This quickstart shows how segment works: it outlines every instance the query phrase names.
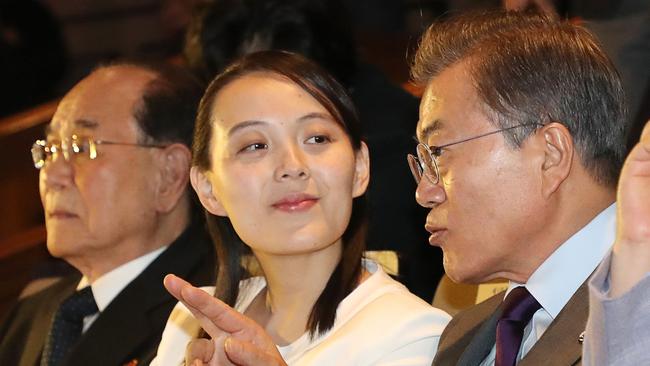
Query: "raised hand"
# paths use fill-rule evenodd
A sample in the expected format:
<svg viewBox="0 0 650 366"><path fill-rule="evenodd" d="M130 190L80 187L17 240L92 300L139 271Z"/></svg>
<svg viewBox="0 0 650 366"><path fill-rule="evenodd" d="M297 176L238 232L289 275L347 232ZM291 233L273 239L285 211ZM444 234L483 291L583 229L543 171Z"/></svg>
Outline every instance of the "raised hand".
<svg viewBox="0 0 650 366"><path fill-rule="evenodd" d="M650 121L649 120L643 131L641 139L628 156L622 170L619 182L617 198L617 234L614 246L611 270L611 295L615 297L623 293L636 284L641 277L650 270Z"/></svg>
<svg viewBox="0 0 650 366"><path fill-rule="evenodd" d="M254 321L241 314L226 304L178 277L169 274L164 281L165 286L170 293L187 307L212 339L208 340L194 340L188 346L186 354L186 363L194 365L240 365L244 366L261 365L275 366L286 365L273 341L263 328Z"/></svg>

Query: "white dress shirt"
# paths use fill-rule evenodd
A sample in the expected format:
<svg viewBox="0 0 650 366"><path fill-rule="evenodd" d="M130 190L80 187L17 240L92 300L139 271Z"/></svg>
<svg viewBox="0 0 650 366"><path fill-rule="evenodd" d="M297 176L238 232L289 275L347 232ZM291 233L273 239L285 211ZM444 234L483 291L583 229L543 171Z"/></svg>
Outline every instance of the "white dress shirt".
<svg viewBox="0 0 650 366"><path fill-rule="evenodd" d="M540 338L577 290L593 272L609 251L614 242L616 226L616 205L612 204L564 243L540 265L524 285L510 281L506 296L516 287L525 286L540 304L541 308L534 314L532 319L524 330L523 339L517 359L521 360ZM480 365L485 366L495 365L496 345Z"/></svg>
<svg viewBox="0 0 650 366"><path fill-rule="evenodd" d="M122 290L147 268L149 264L155 260L168 246L165 246L144 255L128 262L104 274L90 284L94 298L98 308L98 312L92 315L85 317L83 321L83 333L89 328L99 315ZM89 285L88 277L83 276L76 289L79 290Z"/></svg>

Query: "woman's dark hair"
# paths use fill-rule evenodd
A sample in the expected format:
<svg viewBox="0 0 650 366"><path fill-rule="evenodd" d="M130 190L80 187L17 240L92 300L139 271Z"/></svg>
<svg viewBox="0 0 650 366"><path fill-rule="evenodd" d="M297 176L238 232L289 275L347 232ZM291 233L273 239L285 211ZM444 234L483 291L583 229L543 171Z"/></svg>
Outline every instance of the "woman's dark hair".
<svg viewBox="0 0 650 366"><path fill-rule="evenodd" d="M347 134L355 151L360 149L362 138L360 123L353 104L343 87L318 65L299 55L282 51L263 51L247 55L232 64L211 82L201 100L195 127L193 146L193 165L204 171L211 169L210 152L213 131L212 124L212 111L215 98L221 89L232 82L248 74L261 72L278 75L289 79L312 96L328 111ZM357 285L361 274L361 260L365 245L365 196L354 198L350 222L343 235L343 250L340 260L311 311L307 326L312 337L325 332L333 326L338 305ZM248 249L235 232L229 219L211 214L205 211L209 230L217 249L219 268L215 296L233 307L238 295L240 280L244 278L245 273L241 266L242 255Z"/></svg>
<svg viewBox="0 0 650 366"><path fill-rule="evenodd" d="M274 49L298 53L318 63L344 85L349 84L356 69L357 63L353 34L343 2L339 0L219 0L205 2L197 9L187 30L184 53L187 64L203 79L209 81L235 59L251 52Z"/></svg>

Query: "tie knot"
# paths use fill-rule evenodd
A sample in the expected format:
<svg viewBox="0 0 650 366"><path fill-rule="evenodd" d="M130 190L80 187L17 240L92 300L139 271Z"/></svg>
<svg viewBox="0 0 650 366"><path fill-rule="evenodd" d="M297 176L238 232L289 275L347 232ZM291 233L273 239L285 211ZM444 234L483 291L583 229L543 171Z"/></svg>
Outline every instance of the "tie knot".
<svg viewBox="0 0 650 366"><path fill-rule="evenodd" d="M533 315L541 306L537 300L533 297L525 287L516 287L505 298L503 305L503 311L499 320L505 320L527 323L529 322Z"/></svg>
<svg viewBox="0 0 650 366"><path fill-rule="evenodd" d="M80 322L85 317L93 314L97 312L98 308L94 299L91 287L87 286L81 290L74 293L66 299L63 302L60 306L60 316L70 322Z"/></svg>

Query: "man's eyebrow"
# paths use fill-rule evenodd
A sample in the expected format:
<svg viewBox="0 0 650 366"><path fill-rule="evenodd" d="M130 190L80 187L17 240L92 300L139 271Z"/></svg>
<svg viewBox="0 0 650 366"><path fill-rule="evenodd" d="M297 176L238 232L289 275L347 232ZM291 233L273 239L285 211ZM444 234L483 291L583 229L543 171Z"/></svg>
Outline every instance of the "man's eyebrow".
<svg viewBox="0 0 650 366"><path fill-rule="evenodd" d="M100 125L96 122L91 120L85 119L79 119L74 122L74 124L76 128L88 129L95 129ZM49 123L44 127L44 132L45 136L49 136L55 132L51 126L53 124Z"/></svg>
<svg viewBox="0 0 650 366"><path fill-rule="evenodd" d="M96 129L99 125L96 121L84 119L78 119L74 121L74 123L75 127L87 129Z"/></svg>
<svg viewBox="0 0 650 366"><path fill-rule="evenodd" d="M421 142L425 141L428 137L430 135L441 129L443 127L443 123L441 120L437 119L427 124L422 130L418 131L418 138Z"/></svg>

